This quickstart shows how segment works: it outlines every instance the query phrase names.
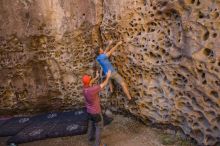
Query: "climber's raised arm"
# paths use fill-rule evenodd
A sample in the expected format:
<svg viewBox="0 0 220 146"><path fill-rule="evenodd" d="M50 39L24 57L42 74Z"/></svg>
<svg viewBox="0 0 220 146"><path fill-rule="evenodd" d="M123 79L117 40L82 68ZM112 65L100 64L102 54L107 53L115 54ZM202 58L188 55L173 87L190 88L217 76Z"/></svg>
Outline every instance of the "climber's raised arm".
<svg viewBox="0 0 220 146"><path fill-rule="evenodd" d="M89 85L91 86L98 78L99 77L99 73L100 72L96 71L96 77L91 80Z"/></svg>
<svg viewBox="0 0 220 146"><path fill-rule="evenodd" d="M110 41L109 42L109 43L104 52L105 53L107 53L110 49L110 47L113 42L112 40Z"/></svg>
<svg viewBox="0 0 220 146"><path fill-rule="evenodd" d="M118 46L122 44L122 41L121 41L117 43L111 50L106 53L106 54L108 57L111 56L112 53L116 50Z"/></svg>

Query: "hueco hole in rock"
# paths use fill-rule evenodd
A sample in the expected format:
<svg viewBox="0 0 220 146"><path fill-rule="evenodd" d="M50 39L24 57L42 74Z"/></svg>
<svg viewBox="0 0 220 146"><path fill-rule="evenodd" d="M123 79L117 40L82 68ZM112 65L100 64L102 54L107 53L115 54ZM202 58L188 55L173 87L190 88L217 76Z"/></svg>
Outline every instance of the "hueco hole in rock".
<svg viewBox="0 0 220 146"><path fill-rule="evenodd" d="M179 146L220 146L220 140L220 15L220 0L215 0L0 0L0 123L0 131L11 124L10 120L21 117L29 117L18 121L24 123L33 117L39 116L41 120L34 120L22 128L15 124L13 128L19 128L12 136L20 135L22 131L34 126L40 122L45 124L38 124L39 128L51 123L53 118L57 116L55 127L62 123L74 123L78 118L69 117L60 122L59 113L68 115L70 111L85 107L84 86L82 80L84 75L96 76L96 72L99 71L99 77L94 84L98 86L106 80L107 75L102 72L102 68L96 59L99 48L114 47L118 42L122 42L108 58L116 71L125 82L132 99L128 99L122 87L117 81L110 78L113 88L113 93L108 83L99 93L101 108L102 112L108 111L113 118L112 122L102 130L101 142L109 146L162 146L166 145ZM77 136L61 134L61 138L29 143L26 145L53 145L90 146L86 135ZM17 145L7 141L10 137L0 138L0 145ZM80 123L67 126L67 130L71 131L80 127ZM29 136L35 136L48 129L39 129L32 132ZM78 116L84 110L76 112L72 115ZM51 113L45 119L41 117L47 113ZM166 138L161 140L161 133ZM53 130L53 125L48 128ZM117 134L122 138L117 138ZM175 138L179 136L181 139Z"/></svg>

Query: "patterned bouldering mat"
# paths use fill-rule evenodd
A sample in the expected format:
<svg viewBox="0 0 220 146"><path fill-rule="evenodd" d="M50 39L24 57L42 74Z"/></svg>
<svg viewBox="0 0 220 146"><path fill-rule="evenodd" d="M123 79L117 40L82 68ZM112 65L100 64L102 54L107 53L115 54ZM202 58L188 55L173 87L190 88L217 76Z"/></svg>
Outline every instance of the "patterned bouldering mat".
<svg viewBox="0 0 220 146"><path fill-rule="evenodd" d="M88 115L86 112L85 108L80 108L82 109L77 109L73 111L63 112L57 112L40 115L30 118L32 121L32 123L28 125L15 135L8 140L7 142L8 144L13 143L18 144L30 142L38 140L43 140L43 139L60 137L69 136L79 135L86 134L88 127ZM103 116L105 125L110 124L113 119L108 117L105 115Z"/></svg>
<svg viewBox="0 0 220 146"><path fill-rule="evenodd" d="M29 117L15 117L7 120L2 121L4 120L1 121L2 124L0 126L0 137L2 137L11 136L16 134L24 128L30 124L31 124L32 120L31 121Z"/></svg>

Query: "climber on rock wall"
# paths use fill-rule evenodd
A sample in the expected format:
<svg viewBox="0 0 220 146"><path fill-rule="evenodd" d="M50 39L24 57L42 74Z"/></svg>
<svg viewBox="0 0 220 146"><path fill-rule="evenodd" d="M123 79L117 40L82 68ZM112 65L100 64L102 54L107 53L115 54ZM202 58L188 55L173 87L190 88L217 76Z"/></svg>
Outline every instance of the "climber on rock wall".
<svg viewBox="0 0 220 146"><path fill-rule="evenodd" d="M120 41L112 48L110 48L110 46L112 43L112 41L111 40L107 48L104 50L101 48L96 49L98 50L98 55L96 59L96 61L100 64L103 71L106 76L108 70L111 70L112 73L110 78L114 80L119 84L120 84L124 92L129 100L130 102L132 98L130 94L126 83L121 75L115 70L113 66L109 60L109 58L114 51L118 48L118 46L122 44L122 41ZM112 84L110 81L110 88L111 92L113 92L112 88Z"/></svg>
<svg viewBox="0 0 220 146"><path fill-rule="evenodd" d="M94 146L103 146L105 145L100 145L101 143L101 131L103 123L103 120L101 112L100 100L99 93L108 83L109 79L111 75L111 71L109 69L106 74L106 79L99 85L92 85L94 82L98 77L98 72L96 73L96 77L92 79L91 80L91 76L87 75L84 75L82 79L84 87L83 90L83 92L85 99L86 106L89 117L88 137L88 138L90 142L91 142L95 140Z"/></svg>

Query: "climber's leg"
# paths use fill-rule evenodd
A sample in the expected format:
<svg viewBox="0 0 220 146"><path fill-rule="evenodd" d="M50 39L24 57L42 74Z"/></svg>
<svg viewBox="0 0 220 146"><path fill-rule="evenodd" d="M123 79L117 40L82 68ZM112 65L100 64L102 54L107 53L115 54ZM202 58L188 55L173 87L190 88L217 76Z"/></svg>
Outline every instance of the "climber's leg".
<svg viewBox="0 0 220 146"><path fill-rule="evenodd" d="M122 78L120 74L116 73L112 73L111 78L117 81L118 84L120 84L124 92L129 100L131 100L131 98L132 98L130 94L126 83L123 78Z"/></svg>

